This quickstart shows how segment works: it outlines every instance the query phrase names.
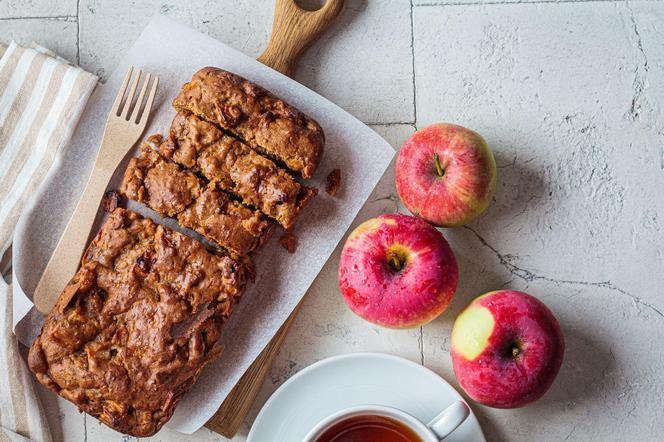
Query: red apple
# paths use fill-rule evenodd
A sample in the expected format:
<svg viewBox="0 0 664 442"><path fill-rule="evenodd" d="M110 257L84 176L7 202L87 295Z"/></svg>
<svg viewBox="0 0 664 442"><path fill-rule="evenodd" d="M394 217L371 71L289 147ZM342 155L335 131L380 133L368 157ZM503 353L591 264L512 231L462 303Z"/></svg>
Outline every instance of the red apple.
<svg viewBox="0 0 664 442"><path fill-rule="evenodd" d="M525 293L509 290L501 290L488 293L475 299L457 317L452 331L451 350L454 371L462 388L475 401L495 408L514 408L523 406L540 398L551 386L561 366L564 350L564 340L558 322L550 310L539 300Z"/></svg>
<svg viewBox="0 0 664 442"><path fill-rule="evenodd" d="M415 217L399 214L386 214L365 221L350 234L343 248L339 265L339 285L345 301L351 310L366 320L385 327L396 328L416 327L431 321L446 309L457 287L458 273L456 261L451 249L441 233L429 224Z"/></svg>
<svg viewBox="0 0 664 442"><path fill-rule="evenodd" d="M437 226L448 227L460 226L468 223L486 209L491 201L496 185L496 167L493 155L487 144L481 136L473 131L457 125L441 123L429 126L415 132L404 144L399 154L396 165L396 188L401 199L410 212Z"/></svg>

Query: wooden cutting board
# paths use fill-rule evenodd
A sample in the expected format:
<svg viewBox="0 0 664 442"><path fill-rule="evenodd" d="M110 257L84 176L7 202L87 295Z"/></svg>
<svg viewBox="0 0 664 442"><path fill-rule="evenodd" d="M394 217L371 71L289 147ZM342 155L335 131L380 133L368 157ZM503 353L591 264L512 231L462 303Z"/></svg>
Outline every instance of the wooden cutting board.
<svg viewBox="0 0 664 442"><path fill-rule="evenodd" d="M258 59L262 63L292 78L299 57L322 33L339 13L343 6L345 0L328 0L318 11L307 11L302 9L292 0L276 0L272 33L266 49ZM270 342L244 374L215 414L204 426L230 439L238 432L265 378L268 373L291 324L299 311L299 305L292 313Z"/></svg>

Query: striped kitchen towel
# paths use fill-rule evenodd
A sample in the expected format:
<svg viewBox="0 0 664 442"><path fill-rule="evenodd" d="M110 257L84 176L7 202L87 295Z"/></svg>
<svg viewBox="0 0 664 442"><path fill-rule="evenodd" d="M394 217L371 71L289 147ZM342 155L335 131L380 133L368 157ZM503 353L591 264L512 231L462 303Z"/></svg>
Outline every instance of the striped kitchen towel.
<svg viewBox="0 0 664 442"><path fill-rule="evenodd" d="M34 194L51 166L59 149L69 140L89 97L97 82L97 77L76 66L71 65L43 48L37 47L23 47L12 42L0 60L0 257L10 244L14 227L29 198Z"/></svg>
<svg viewBox="0 0 664 442"><path fill-rule="evenodd" d="M17 340L11 329L12 309L11 286L8 286L0 275L0 320L4 320L4 324L0 324L0 364L2 368L0 388L0 442L11 441L11 442L40 441L49 442L51 438L48 423L36 392L33 378L19 352Z"/></svg>
<svg viewBox="0 0 664 442"><path fill-rule="evenodd" d="M3 256L10 246L14 228L21 213L37 190L53 163L58 152L69 140L97 82L96 77L56 56L40 46L22 47L12 42L6 49L0 46L0 262L7 263ZM32 377L20 354L16 338L12 331L12 289L0 275L0 441L51 441L48 424L36 393Z"/></svg>

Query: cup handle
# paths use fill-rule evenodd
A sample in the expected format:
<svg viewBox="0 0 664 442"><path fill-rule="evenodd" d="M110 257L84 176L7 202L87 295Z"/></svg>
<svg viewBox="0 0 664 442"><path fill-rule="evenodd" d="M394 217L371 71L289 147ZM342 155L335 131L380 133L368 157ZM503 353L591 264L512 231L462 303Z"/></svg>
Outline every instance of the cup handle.
<svg viewBox="0 0 664 442"><path fill-rule="evenodd" d="M445 409L427 424L429 428L441 441L450 434L469 416L470 412L469 407L463 401L457 401Z"/></svg>

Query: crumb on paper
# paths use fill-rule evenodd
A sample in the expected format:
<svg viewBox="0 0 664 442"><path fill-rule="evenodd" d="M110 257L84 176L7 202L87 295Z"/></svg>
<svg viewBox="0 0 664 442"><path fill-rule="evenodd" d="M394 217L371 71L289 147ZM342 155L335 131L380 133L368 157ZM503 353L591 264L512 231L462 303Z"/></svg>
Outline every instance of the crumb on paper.
<svg viewBox="0 0 664 442"><path fill-rule="evenodd" d="M163 137L161 133L157 133L152 135L151 135L146 139L146 143L150 144L152 148L158 147L162 142L164 138Z"/></svg>
<svg viewBox="0 0 664 442"><path fill-rule="evenodd" d="M120 195L116 190L110 190L105 193L102 202L102 206L104 211L108 213L112 213L119 205Z"/></svg>
<svg viewBox="0 0 664 442"><path fill-rule="evenodd" d="M340 187L341 183L341 171L338 167L329 173L327 177L326 186L326 191L329 195L334 196L336 195Z"/></svg>
<svg viewBox="0 0 664 442"><path fill-rule="evenodd" d="M298 245L298 240L296 236L290 232L286 232L279 240L279 244L287 250L289 254L293 254L296 250Z"/></svg>
<svg viewBox="0 0 664 442"><path fill-rule="evenodd" d="M256 279L256 270L254 262L251 258L247 256L241 257L232 257L242 262L243 266L245 267L245 271L249 279L253 283Z"/></svg>

